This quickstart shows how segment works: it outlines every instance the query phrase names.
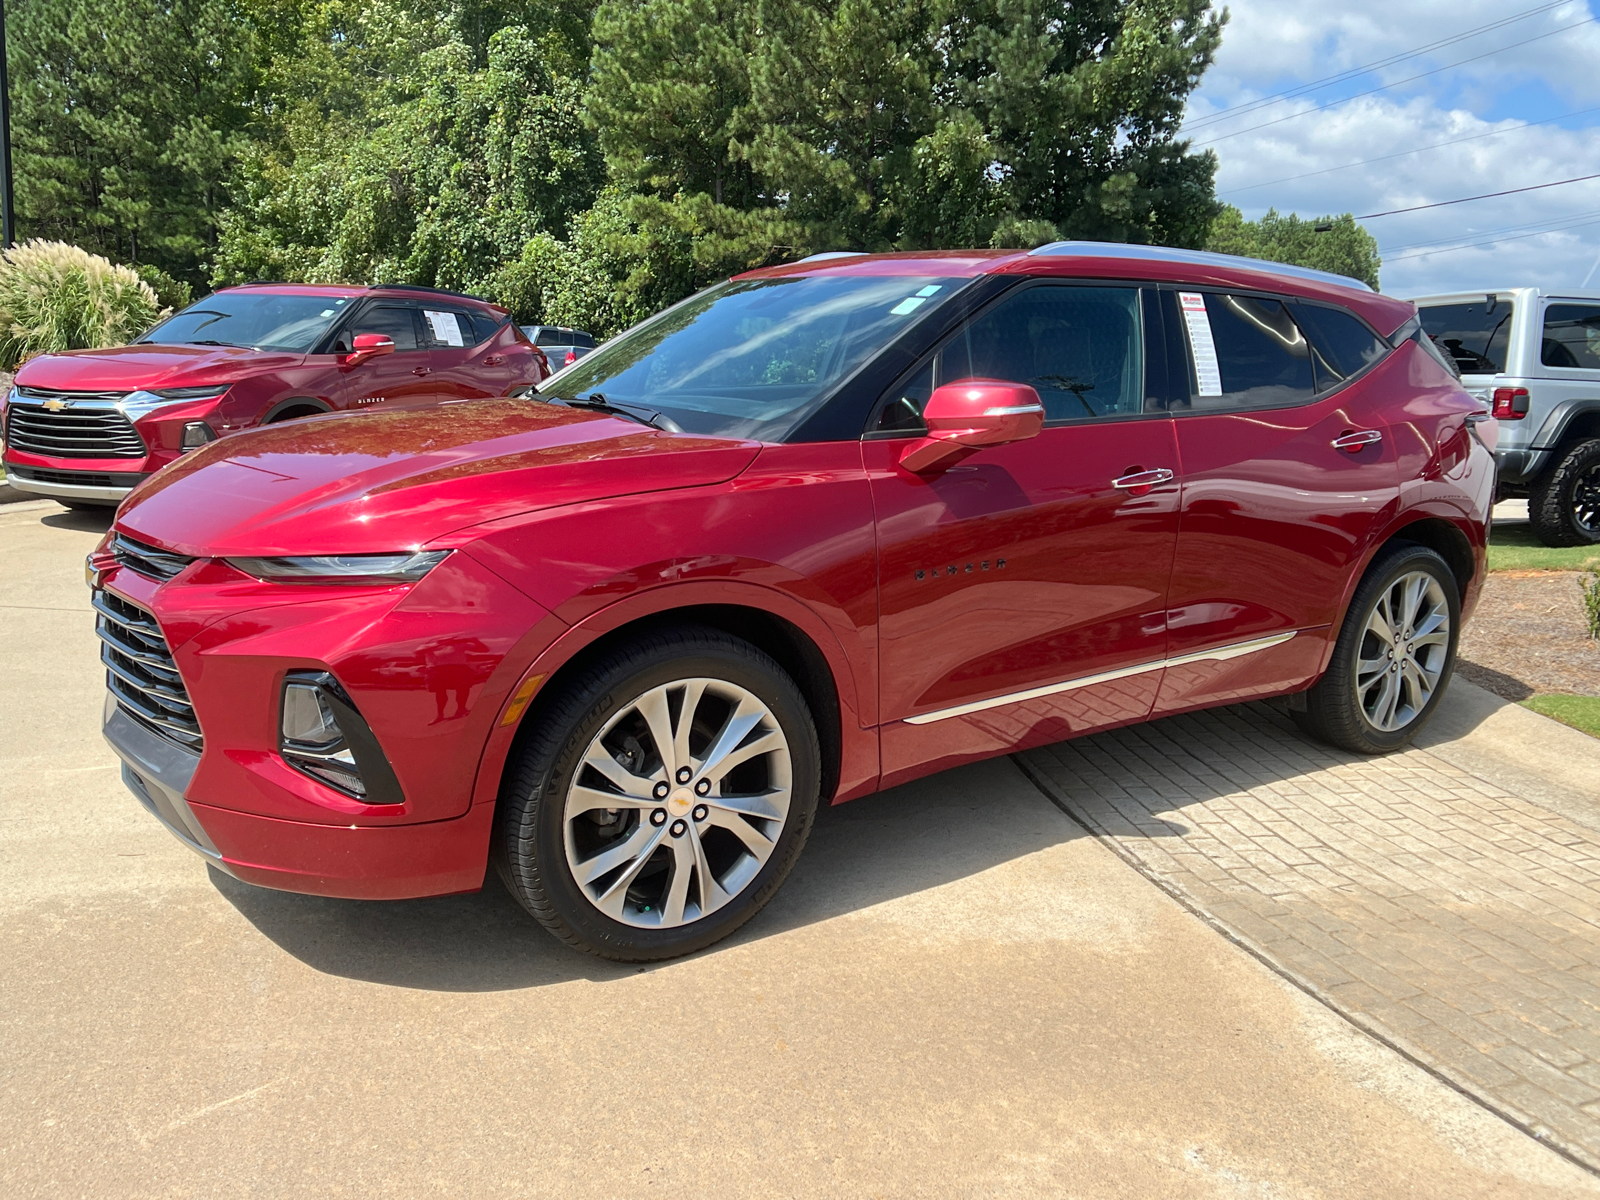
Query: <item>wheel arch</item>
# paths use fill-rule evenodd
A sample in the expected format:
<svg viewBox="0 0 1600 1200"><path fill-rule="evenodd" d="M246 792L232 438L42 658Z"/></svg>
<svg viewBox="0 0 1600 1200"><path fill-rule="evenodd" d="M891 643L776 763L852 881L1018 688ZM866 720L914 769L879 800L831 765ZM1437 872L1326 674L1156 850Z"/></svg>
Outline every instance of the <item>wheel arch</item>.
<svg viewBox="0 0 1600 1200"><path fill-rule="evenodd" d="M1558 404L1551 410L1530 444L1537 451L1549 451L1547 457L1541 464L1541 472L1550 468L1574 441L1600 437L1600 398L1568 400Z"/></svg>
<svg viewBox="0 0 1600 1200"><path fill-rule="evenodd" d="M836 797L845 751L843 713L840 701L840 684L830 660L810 633L786 617L755 605L723 602L686 604L634 616L590 638L554 666L546 679L537 675L538 661L523 680L536 680L536 693L515 722L516 730L501 760L510 758L565 682L620 645L650 633L683 626L709 627L744 640L771 656L793 680L806 701L816 727L822 761L821 796L825 804ZM539 659L547 662L548 652Z"/></svg>
<svg viewBox="0 0 1600 1200"><path fill-rule="evenodd" d="M332 412L334 407L329 403L316 397L302 396L295 396L284 399L275 404L260 418L259 425L266 425L280 420ZM305 409L309 411L297 414L296 409Z"/></svg>

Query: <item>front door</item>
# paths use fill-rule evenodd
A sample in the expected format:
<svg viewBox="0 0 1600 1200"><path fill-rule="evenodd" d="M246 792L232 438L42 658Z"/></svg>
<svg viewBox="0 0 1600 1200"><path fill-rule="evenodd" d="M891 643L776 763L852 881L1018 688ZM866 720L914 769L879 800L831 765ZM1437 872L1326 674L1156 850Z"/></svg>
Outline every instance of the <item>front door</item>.
<svg viewBox="0 0 1600 1200"><path fill-rule="evenodd" d="M1404 355L1376 363L1387 347L1345 310L1249 295L1194 291L1167 295L1167 313L1183 327L1197 368L1173 409L1183 472L1181 524L1168 613L1169 661L1156 710L1157 714L1294 690L1315 677L1350 577L1400 494L1395 439L1367 397L1405 375Z"/></svg>
<svg viewBox="0 0 1600 1200"><path fill-rule="evenodd" d="M355 315L341 337L341 344L348 347L355 335L366 333L382 334L392 338L396 347L393 352L344 369L344 408L354 410L399 408L430 404L438 398L428 349L422 336L419 306L398 301L386 301L368 307Z"/></svg>
<svg viewBox="0 0 1600 1200"><path fill-rule="evenodd" d="M971 759L1146 717L1155 699L1165 648L1163 613L1177 530L1178 462L1173 423L1165 413L1146 413L1139 289L1046 283L1015 290L972 321L888 396L863 446L878 528L882 745L885 785ZM1045 404L1048 424L1037 438L980 452L934 476L915 476L896 465L932 387L972 376L1032 384Z"/></svg>

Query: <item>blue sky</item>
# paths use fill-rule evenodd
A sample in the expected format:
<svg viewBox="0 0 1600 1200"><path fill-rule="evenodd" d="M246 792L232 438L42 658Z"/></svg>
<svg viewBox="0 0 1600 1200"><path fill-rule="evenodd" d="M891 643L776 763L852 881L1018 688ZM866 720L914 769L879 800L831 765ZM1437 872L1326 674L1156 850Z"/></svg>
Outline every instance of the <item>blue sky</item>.
<svg viewBox="0 0 1600 1200"><path fill-rule="evenodd" d="M1342 0L1231 0L1221 51L1190 105L1185 135L1218 153L1217 194L1255 218L1271 207L1308 217L1347 211L1359 215L1600 173L1600 26L1586 0ZM1593 271L1588 287L1600 291L1600 179L1529 193L1368 220L1383 255L1382 289L1399 296L1531 284L1575 288ZM1349 77L1289 99L1262 104L1269 97L1344 73ZM1457 39L1387 65L1357 70L1448 39ZM1462 37L1477 28L1499 22L1501 27Z"/></svg>

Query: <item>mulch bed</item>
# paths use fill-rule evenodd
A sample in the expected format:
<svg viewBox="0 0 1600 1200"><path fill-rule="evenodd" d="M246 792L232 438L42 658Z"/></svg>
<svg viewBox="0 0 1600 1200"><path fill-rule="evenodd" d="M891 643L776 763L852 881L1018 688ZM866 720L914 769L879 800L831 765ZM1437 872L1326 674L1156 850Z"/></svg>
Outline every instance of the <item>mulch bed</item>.
<svg viewBox="0 0 1600 1200"><path fill-rule="evenodd" d="M1600 642L1588 638L1577 572L1496 572L1489 574L1482 597L1460 640L1457 669L1463 678L1515 702L1540 693L1566 693L1600 697Z"/></svg>

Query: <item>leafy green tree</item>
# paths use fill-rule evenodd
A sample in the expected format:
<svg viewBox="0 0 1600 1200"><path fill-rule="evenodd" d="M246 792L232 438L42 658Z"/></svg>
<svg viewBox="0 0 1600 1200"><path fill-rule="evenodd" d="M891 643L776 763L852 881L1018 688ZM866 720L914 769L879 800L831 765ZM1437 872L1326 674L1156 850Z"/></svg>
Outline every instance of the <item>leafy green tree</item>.
<svg viewBox="0 0 1600 1200"><path fill-rule="evenodd" d="M1246 221L1237 207L1225 206L1213 224L1204 248L1208 250L1270 260L1327 271L1359 279L1377 290L1381 260L1375 238L1348 213L1305 220L1292 213L1286 216L1272 209L1258 221Z"/></svg>
<svg viewBox="0 0 1600 1200"><path fill-rule="evenodd" d="M212 244L220 213L228 198L224 185L232 162L245 144L257 64L253 30L226 0L21 0L10 5L8 33L19 235L71 242L126 263L147 263L177 275L193 277Z"/></svg>
<svg viewBox="0 0 1600 1200"><path fill-rule="evenodd" d="M285 120L285 145L256 149L244 162L241 200L224 218L213 277L216 284L255 277L417 283L470 290L483 287L539 233L565 237L570 219L587 208L603 183L603 164L592 134L582 123L580 83L548 70L550 34L538 43L516 25L491 37L486 66L474 70L471 49L457 40L423 54L417 71L425 86L414 99L399 100L363 119L302 106Z"/></svg>

